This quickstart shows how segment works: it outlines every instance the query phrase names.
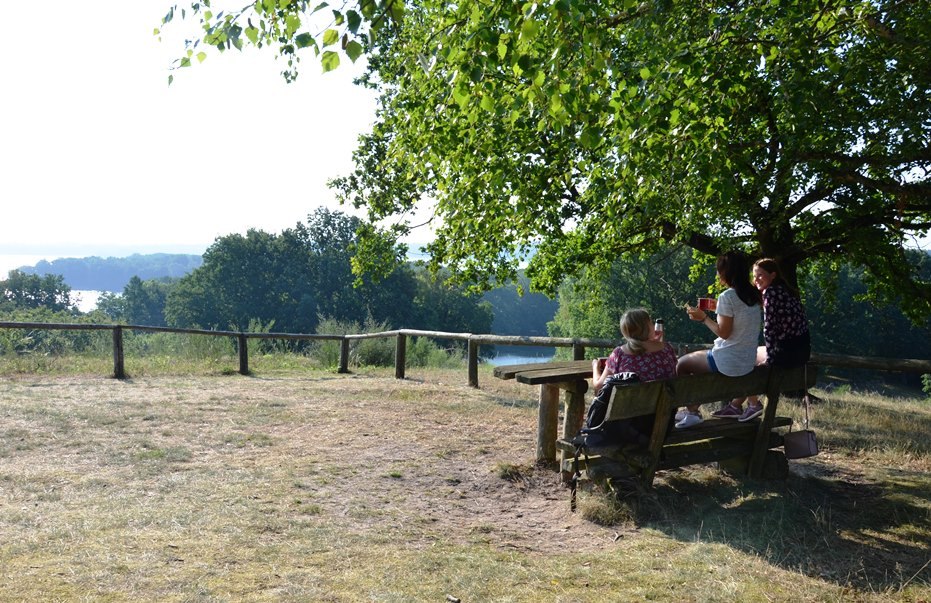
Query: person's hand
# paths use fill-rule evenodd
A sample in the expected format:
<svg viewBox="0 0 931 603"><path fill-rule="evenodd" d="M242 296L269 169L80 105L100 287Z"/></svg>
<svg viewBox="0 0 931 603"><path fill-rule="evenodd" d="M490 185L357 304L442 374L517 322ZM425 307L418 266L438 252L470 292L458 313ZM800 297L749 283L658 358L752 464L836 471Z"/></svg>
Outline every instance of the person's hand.
<svg viewBox="0 0 931 603"><path fill-rule="evenodd" d="M686 310L691 320L699 322L703 322L708 316L706 312L697 307L687 306Z"/></svg>

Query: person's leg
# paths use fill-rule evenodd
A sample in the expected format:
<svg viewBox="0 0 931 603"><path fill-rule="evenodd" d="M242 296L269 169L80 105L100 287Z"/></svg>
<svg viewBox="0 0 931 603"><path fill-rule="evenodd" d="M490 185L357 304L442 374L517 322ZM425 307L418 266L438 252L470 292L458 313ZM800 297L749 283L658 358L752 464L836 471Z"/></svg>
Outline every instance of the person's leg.
<svg viewBox="0 0 931 603"><path fill-rule="evenodd" d="M676 372L678 376L693 374L697 374L713 372L709 360L709 352L706 350L699 350L684 355L678 359L677 364Z"/></svg>
<svg viewBox="0 0 931 603"><path fill-rule="evenodd" d="M751 407L760 408L759 396L736 398L728 404L733 408L729 409L726 407L712 414L717 417L722 417L735 418L742 417L745 411L743 409L743 403L749 399ZM765 346L758 346L756 358L756 366L761 366L766 363L767 355Z"/></svg>
<svg viewBox="0 0 931 603"><path fill-rule="evenodd" d="M700 350L684 355L677 360L677 375L699 374L712 372L716 372L710 351ZM686 405L687 412L680 411L676 416L676 427L681 429L693 426L703 422L698 405Z"/></svg>

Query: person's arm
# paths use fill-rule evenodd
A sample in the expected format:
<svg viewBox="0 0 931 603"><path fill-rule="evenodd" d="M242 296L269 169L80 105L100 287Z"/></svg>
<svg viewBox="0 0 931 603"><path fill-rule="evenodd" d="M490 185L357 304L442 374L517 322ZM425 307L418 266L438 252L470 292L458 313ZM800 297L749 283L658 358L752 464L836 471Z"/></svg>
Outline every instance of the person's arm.
<svg viewBox="0 0 931 603"><path fill-rule="evenodd" d="M692 320L703 323L717 336L723 339L728 339L732 333L733 329L733 317L724 315L719 313L717 316L717 323L707 313L697 308L689 307L687 311Z"/></svg>
<svg viewBox="0 0 931 603"><path fill-rule="evenodd" d="M600 389L607 377L607 363L603 366L601 366L601 359L597 358L592 361L593 377L592 376L593 385L593 389L596 393Z"/></svg>

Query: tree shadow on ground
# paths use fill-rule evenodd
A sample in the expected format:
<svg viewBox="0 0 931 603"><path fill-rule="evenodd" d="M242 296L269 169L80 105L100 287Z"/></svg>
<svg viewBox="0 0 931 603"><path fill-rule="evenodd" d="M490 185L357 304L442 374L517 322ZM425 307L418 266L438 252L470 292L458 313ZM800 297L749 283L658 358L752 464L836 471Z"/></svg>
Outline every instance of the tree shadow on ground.
<svg viewBox="0 0 931 603"><path fill-rule="evenodd" d="M775 565L866 592L896 593L909 584L931 585L931 475L894 468L886 470L881 482L811 458L795 467L786 482L740 481L707 466L666 472L656 481L653 491L637 496L633 505L637 525L657 529L683 542L718 542L760 557Z"/></svg>

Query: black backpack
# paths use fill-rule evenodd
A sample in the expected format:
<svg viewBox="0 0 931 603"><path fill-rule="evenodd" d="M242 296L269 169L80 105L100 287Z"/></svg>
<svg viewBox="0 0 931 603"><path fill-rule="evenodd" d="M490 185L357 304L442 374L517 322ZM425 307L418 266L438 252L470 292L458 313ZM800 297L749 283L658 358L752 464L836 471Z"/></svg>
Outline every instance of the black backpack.
<svg viewBox="0 0 931 603"><path fill-rule="evenodd" d="M638 375L632 372L621 372L609 377L592 401L582 428L579 433L573 440L577 447L581 446L588 449L621 446L629 444L648 445L654 419L654 415L650 415L615 421L605 422L608 406L614 387L640 382Z"/></svg>

